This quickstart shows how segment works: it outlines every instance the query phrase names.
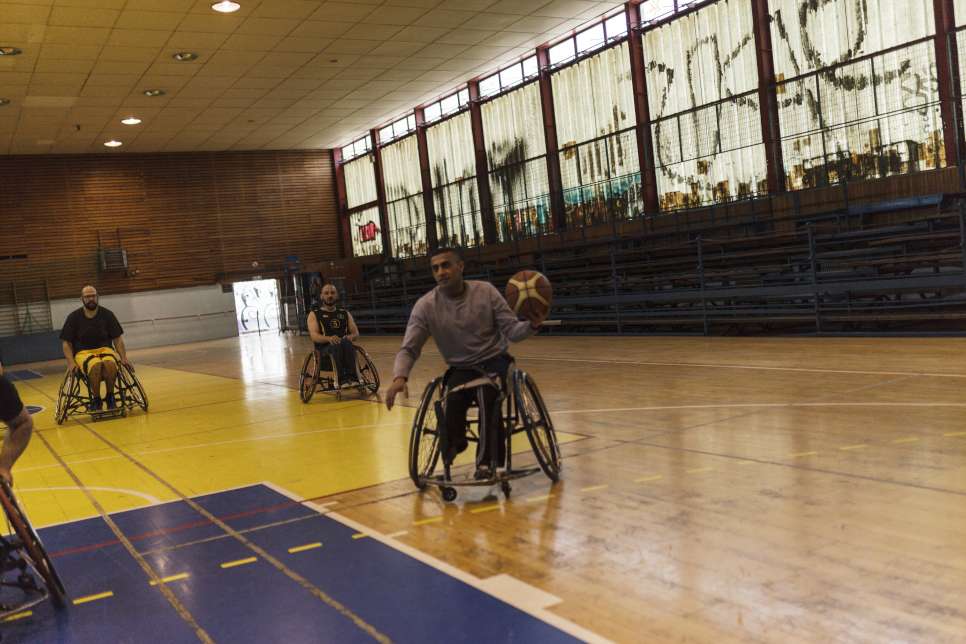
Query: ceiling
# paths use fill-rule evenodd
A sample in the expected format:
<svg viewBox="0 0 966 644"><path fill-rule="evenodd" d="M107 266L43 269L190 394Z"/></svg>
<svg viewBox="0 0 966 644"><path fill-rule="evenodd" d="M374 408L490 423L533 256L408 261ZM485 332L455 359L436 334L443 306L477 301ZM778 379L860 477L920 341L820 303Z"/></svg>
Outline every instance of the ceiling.
<svg viewBox="0 0 966 644"><path fill-rule="evenodd" d="M117 152L198 151L329 148L345 144L368 130L467 81L530 52L533 48L621 5L615 1L557 0L237 0L243 6L236 14L216 14L207 0L0 0L0 45L22 48L21 55L0 57L0 95L11 103L0 107L0 154L109 153L102 143L113 138L124 142ZM171 55L184 50L200 55L194 62L177 62ZM132 114L144 120L139 126L124 126L119 120ZM150 98L142 93L149 88L165 89L165 96Z"/></svg>

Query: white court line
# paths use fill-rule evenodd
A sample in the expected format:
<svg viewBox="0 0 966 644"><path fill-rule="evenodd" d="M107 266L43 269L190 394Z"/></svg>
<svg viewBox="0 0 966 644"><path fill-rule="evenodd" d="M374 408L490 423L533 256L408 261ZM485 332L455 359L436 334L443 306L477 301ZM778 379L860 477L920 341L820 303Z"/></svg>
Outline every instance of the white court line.
<svg viewBox="0 0 966 644"><path fill-rule="evenodd" d="M824 407L911 407L915 408L924 407L933 408L937 407L960 408L966 407L966 403L897 402L801 402L799 403L734 403L690 405L655 406L616 408L563 410L552 410L552 415L592 413L607 413L649 411L703 409L752 408Z"/></svg>
<svg viewBox="0 0 966 644"><path fill-rule="evenodd" d="M87 486L83 487L73 486L56 486L54 487L30 488L15 488L15 494L19 494L27 492L71 491L76 491L83 492L84 490L103 491L118 493L141 498L145 500L151 505L157 505L163 502L159 499L151 495L133 490L120 488L97 486Z"/></svg>
<svg viewBox="0 0 966 644"><path fill-rule="evenodd" d="M635 361L598 359L564 358L560 357L532 356L518 356L526 360L534 360L568 362L652 366L677 367L689 367L727 369L777 371L812 373L863 375L910 376L945 378L966 379L966 374L916 372L853 370L812 368L796 367L781 367L757 365L724 364Z"/></svg>
<svg viewBox="0 0 966 644"><path fill-rule="evenodd" d="M484 580L384 534L339 514L329 511L325 515L353 529L358 533L365 532L367 536L434 568L523 612L585 642L597 644L609 643L607 639L546 609L547 598L556 598L539 589L534 589L534 596L540 596L537 601L521 601L520 588L527 584L519 580L515 580L512 593L503 593L508 575L498 575L500 584L493 578ZM291 499L299 501L298 496L270 482L261 482L267 487ZM313 507L313 502L303 502L304 506Z"/></svg>

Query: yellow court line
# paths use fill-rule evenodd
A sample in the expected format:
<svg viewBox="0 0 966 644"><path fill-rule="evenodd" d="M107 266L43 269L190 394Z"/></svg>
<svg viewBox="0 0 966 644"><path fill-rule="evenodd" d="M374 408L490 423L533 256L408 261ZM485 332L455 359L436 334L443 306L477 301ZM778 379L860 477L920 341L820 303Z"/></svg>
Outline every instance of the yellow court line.
<svg viewBox="0 0 966 644"><path fill-rule="evenodd" d="M75 605L78 605L114 596L114 592L110 591L90 595L74 599L72 603Z"/></svg>
<svg viewBox="0 0 966 644"><path fill-rule="evenodd" d="M814 456L819 455L819 451L809 451L805 452L794 453L789 455L790 458L798 458L810 456Z"/></svg>
<svg viewBox="0 0 966 644"><path fill-rule="evenodd" d="M524 500L529 503L537 502L549 499L553 497L553 494L540 495L542 496L530 497Z"/></svg>
<svg viewBox="0 0 966 644"><path fill-rule="evenodd" d="M415 521L412 525L417 526L433 523L441 522L443 518L442 516L432 517Z"/></svg>
<svg viewBox="0 0 966 644"><path fill-rule="evenodd" d="M752 460L744 460L734 463L738 466L745 466L757 464L762 464L758 461Z"/></svg>
<svg viewBox="0 0 966 644"><path fill-rule="evenodd" d="M703 468L698 468L686 470L686 473L691 474L709 472L714 471L714 467L701 467Z"/></svg>
<svg viewBox="0 0 966 644"><path fill-rule="evenodd" d="M837 448L842 451L855 450L862 449L868 447L868 444L856 444L854 445L844 446Z"/></svg>
<svg viewBox="0 0 966 644"><path fill-rule="evenodd" d="M664 477L661 475L654 475L652 476L648 476L635 479L634 478L634 482L640 483L654 481L662 479Z"/></svg>
<svg viewBox="0 0 966 644"><path fill-rule="evenodd" d="M252 556L247 558L221 563L220 566L222 569L226 569L253 563L257 561L257 557Z"/></svg>
<svg viewBox="0 0 966 644"><path fill-rule="evenodd" d="M604 489L610 486L607 484L603 484L601 485L591 486L580 489L580 492L589 492Z"/></svg>
<svg viewBox="0 0 966 644"><path fill-rule="evenodd" d="M500 509L502 506L499 504L494 504L492 505L476 508L470 510L471 513L480 513L492 511Z"/></svg>
<svg viewBox="0 0 966 644"><path fill-rule="evenodd" d="M3 619L3 622L9 622L29 617L33 614L32 611L28 610L10 615Z"/></svg>
<svg viewBox="0 0 966 644"><path fill-rule="evenodd" d="M320 542L311 543L302 545L289 548L287 553L293 554L322 547L322 543Z"/></svg>
<svg viewBox="0 0 966 644"><path fill-rule="evenodd" d="M910 437L906 438L895 439L890 442L896 444L905 444L910 443L917 442L921 439L917 437Z"/></svg>
<svg viewBox="0 0 966 644"><path fill-rule="evenodd" d="M966 436L966 432L954 432L952 433L944 433L943 436L946 437L957 437Z"/></svg>
<svg viewBox="0 0 966 644"><path fill-rule="evenodd" d="M356 540L359 539L365 538L370 536L365 533L357 533L352 535L352 539Z"/></svg>
<svg viewBox="0 0 966 644"><path fill-rule="evenodd" d="M170 582L177 581L185 579L189 577L189 573L181 573L179 574L173 575L161 578L158 582L153 580L149 582L151 586L155 586L159 583L165 584Z"/></svg>

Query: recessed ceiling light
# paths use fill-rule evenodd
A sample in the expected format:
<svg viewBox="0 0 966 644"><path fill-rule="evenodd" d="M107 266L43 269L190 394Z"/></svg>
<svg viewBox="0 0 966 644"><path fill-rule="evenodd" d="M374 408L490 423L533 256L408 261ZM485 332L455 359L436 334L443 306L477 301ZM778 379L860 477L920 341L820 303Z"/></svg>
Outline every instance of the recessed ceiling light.
<svg viewBox="0 0 966 644"><path fill-rule="evenodd" d="M7 98L0 98L0 106L5 106L9 104L10 104L11 100Z"/></svg>
<svg viewBox="0 0 966 644"><path fill-rule="evenodd" d="M127 125L139 125L142 121L141 119L133 116L130 116L121 120L121 123Z"/></svg>
<svg viewBox="0 0 966 644"><path fill-rule="evenodd" d="M156 97L164 95L165 91L161 89L147 89L143 91L143 95L150 97Z"/></svg>
<svg viewBox="0 0 966 644"><path fill-rule="evenodd" d="M241 5L239 3L228 0L222 0L211 5L211 8L216 11L222 13L231 13L239 10Z"/></svg>
<svg viewBox="0 0 966 644"><path fill-rule="evenodd" d="M11 46L0 46L0 56L13 56L21 54L22 50L19 48Z"/></svg>
<svg viewBox="0 0 966 644"><path fill-rule="evenodd" d="M193 52L184 51L175 53L172 57L176 60L179 61L192 61L198 59L198 54Z"/></svg>
<svg viewBox="0 0 966 644"><path fill-rule="evenodd" d="M120 147L120 146L124 144L120 141L116 141L118 140L111 139L111 140L104 142L104 146L112 148Z"/></svg>

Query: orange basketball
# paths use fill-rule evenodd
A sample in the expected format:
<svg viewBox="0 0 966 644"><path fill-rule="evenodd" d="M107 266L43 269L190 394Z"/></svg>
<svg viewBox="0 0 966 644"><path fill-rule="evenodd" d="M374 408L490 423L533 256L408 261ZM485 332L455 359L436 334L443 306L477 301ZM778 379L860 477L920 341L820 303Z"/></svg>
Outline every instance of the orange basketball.
<svg viewBox="0 0 966 644"><path fill-rule="evenodd" d="M549 312L552 300L552 287L548 279L541 273L529 270L524 270L515 274L508 282L505 293L507 301L510 307L519 317L528 318L532 315L546 316Z"/></svg>

